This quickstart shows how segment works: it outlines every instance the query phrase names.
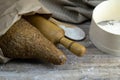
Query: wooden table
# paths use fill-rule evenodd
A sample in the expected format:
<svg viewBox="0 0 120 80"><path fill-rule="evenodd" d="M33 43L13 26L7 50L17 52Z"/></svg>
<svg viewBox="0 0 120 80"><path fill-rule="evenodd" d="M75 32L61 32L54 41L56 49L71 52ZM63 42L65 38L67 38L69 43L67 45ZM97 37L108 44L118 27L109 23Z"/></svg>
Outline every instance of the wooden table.
<svg viewBox="0 0 120 80"><path fill-rule="evenodd" d="M113 56L108 54L105 54L96 48L89 39L89 35L88 34L89 32L90 22L86 22L88 23L85 23L78 26L80 27L86 32L87 36L85 40L83 41L78 41L82 44L86 46L87 50L87 52L85 56L79 58L74 55L62 46L60 44L59 48L66 54L68 59L67 60L66 64L62 65L55 65L44 63L38 62L40 61L30 60L15 60L8 62L10 63L5 64L1 64L0 67L0 80L120 80L120 57Z"/></svg>

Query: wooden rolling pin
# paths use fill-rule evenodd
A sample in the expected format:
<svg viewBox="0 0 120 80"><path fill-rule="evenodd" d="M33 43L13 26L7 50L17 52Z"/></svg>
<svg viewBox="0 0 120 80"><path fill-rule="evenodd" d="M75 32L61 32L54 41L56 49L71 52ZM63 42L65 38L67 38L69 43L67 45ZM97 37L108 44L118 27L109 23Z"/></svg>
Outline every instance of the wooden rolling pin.
<svg viewBox="0 0 120 80"><path fill-rule="evenodd" d="M70 40L64 37L64 31L56 25L48 20L38 15L34 15L32 16L28 16L24 18L31 23L33 25L39 29L42 34L52 42L55 44L60 43L76 55L79 56L85 55L84 54L86 50L86 48L82 45L73 41Z"/></svg>

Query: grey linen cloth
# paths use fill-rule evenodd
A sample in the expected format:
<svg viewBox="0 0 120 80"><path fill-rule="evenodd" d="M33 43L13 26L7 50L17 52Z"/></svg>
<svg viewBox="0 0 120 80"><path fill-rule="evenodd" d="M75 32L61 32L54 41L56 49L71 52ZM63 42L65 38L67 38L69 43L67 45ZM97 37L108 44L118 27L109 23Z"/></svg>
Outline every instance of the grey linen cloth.
<svg viewBox="0 0 120 80"><path fill-rule="evenodd" d="M103 1L106 1L104 0L40 0L40 1L49 11L53 13L53 17L57 19L65 22L76 23L80 23L85 21L91 19L93 8L94 10L94 7Z"/></svg>

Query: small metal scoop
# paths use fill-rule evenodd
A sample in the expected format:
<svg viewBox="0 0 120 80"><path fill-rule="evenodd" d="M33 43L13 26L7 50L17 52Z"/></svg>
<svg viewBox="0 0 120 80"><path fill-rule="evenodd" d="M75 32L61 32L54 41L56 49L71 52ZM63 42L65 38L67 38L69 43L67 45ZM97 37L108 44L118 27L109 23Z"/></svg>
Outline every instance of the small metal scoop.
<svg viewBox="0 0 120 80"><path fill-rule="evenodd" d="M85 37L85 32L80 28L74 26L72 27L61 25L58 26L63 29L65 32L65 36L70 39L75 40L83 40Z"/></svg>

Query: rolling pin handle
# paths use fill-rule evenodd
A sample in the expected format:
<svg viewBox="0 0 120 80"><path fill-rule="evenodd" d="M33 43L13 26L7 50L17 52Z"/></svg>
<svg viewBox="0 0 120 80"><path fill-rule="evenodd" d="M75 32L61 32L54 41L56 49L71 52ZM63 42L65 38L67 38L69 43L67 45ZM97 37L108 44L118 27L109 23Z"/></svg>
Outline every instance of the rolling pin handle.
<svg viewBox="0 0 120 80"><path fill-rule="evenodd" d="M83 56L85 54L86 50L86 48L82 45L78 43L68 39L64 37L63 36L60 40L60 43L72 52L76 55L79 56Z"/></svg>

